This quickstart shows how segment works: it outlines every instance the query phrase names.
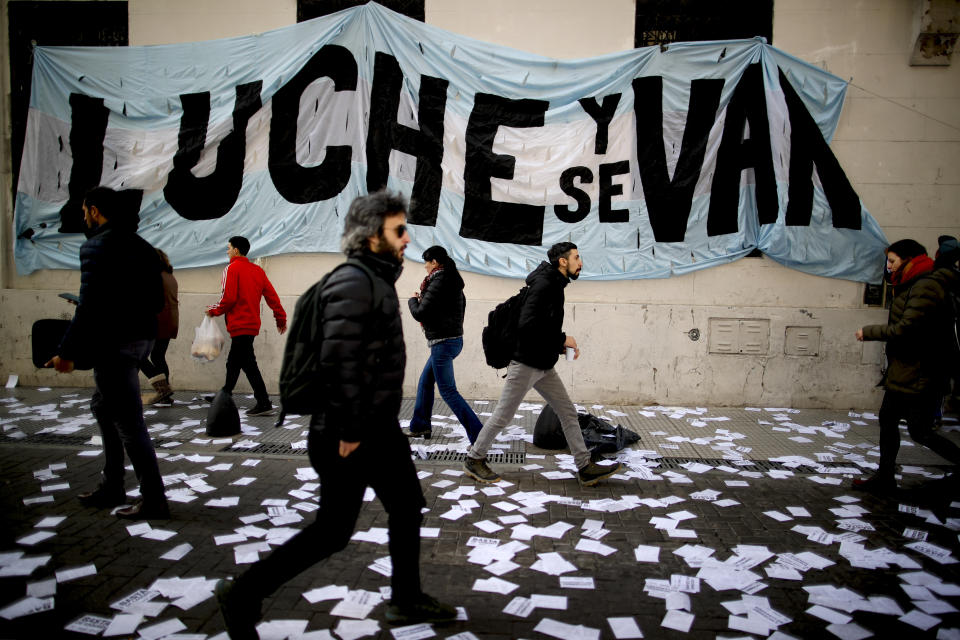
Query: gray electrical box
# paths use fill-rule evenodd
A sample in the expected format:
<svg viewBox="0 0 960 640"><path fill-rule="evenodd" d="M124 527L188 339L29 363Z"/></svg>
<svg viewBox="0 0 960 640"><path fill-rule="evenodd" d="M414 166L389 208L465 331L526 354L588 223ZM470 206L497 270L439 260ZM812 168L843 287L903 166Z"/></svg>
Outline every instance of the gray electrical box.
<svg viewBox="0 0 960 640"><path fill-rule="evenodd" d="M767 355L769 348L769 320L717 318L709 318L709 352L719 354L734 354Z"/></svg>
<svg viewBox="0 0 960 640"><path fill-rule="evenodd" d="M819 354L821 334L821 327L788 326L785 331L784 352L786 355L797 356L816 356Z"/></svg>

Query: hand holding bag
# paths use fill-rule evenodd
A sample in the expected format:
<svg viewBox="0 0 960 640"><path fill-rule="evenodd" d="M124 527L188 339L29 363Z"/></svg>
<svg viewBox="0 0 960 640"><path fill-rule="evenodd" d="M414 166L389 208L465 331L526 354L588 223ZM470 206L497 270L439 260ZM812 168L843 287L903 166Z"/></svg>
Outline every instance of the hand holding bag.
<svg viewBox="0 0 960 640"><path fill-rule="evenodd" d="M205 316L200 326L195 329L195 337L191 347L191 356L196 359L202 362L208 362L217 358L221 352L225 341L225 337L213 317Z"/></svg>

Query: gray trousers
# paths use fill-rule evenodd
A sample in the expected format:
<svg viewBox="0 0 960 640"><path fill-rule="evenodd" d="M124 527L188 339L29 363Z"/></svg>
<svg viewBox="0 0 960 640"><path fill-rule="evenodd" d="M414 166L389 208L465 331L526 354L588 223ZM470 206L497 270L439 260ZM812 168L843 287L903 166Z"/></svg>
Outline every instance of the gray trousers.
<svg viewBox="0 0 960 640"><path fill-rule="evenodd" d="M568 395L560 377L553 368L542 370L534 368L516 361L511 361L507 370L506 382L495 410L485 424L467 455L475 459L484 459L490 447L496 437L514 416L526 393L533 387L553 409L560 421L563 432L578 469L582 468L590 462L590 454L584 442L575 407Z"/></svg>

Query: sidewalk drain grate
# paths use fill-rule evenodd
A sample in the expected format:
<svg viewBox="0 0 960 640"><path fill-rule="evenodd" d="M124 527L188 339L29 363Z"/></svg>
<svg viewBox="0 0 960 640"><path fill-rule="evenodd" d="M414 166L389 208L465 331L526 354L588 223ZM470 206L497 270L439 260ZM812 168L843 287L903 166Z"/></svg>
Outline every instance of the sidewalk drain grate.
<svg viewBox="0 0 960 640"><path fill-rule="evenodd" d="M307 456L307 448L297 449L293 449L289 443L263 443L251 448L237 447L229 445L220 451L225 452L247 454L288 455L301 456Z"/></svg>
<svg viewBox="0 0 960 640"><path fill-rule="evenodd" d="M756 460L749 460L750 464L739 465L728 459L689 457L661 457L653 460L660 463L660 467L671 469L682 469L682 464L695 463L706 464L714 467L722 465L733 467L742 467L748 470L752 466L757 466L768 470L772 469L785 468L781 463L775 462Z"/></svg>
<svg viewBox="0 0 960 640"><path fill-rule="evenodd" d="M510 451L497 454L493 453L488 453L487 458L488 462L499 464L523 464L525 461L525 452L518 452ZM462 462L466 459L467 454L463 452L442 451L431 452L426 460L428 462L444 463L451 462Z"/></svg>
<svg viewBox="0 0 960 640"><path fill-rule="evenodd" d="M25 438L16 438L4 437L4 442L17 443L40 444L71 445L84 445L90 441L90 435L83 436L50 434L37 434L30 435Z"/></svg>
<svg viewBox="0 0 960 640"><path fill-rule="evenodd" d="M764 460L750 460L748 464L737 464L732 460L719 458L675 457L666 457L655 460L660 463L660 468L685 470L681 465L692 462L706 464L714 467L721 466L726 466L750 471L755 470L771 471L776 470L785 470L800 474L810 474L821 473L824 469L829 470L837 467L826 464L819 468L812 467L802 464L794 468L778 461ZM850 467L854 465L850 464L840 466Z"/></svg>
<svg viewBox="0 0 960 640"><path fill-rule="evenodd" d="M76 435L67 435L59 434L45 433L29 435L25 438L12 438L5 436L3 441L9 443L46 444L70 446L81 446L85 445L98 447L101 445L94 445L90 444L91 436L100 434ZM168 439L153 439L155 448L161 448L168 443L182 443L178 440Z"/></svg>

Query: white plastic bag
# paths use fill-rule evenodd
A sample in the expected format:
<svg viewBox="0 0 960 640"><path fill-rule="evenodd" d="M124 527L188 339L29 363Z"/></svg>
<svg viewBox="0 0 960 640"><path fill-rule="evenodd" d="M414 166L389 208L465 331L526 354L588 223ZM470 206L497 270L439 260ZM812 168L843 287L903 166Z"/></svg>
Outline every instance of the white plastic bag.
<svg viewBox="0 0 960 640"><path fill-rule="evenodd" d="M217 358L221 352L225 341L225 337L217 324L211 316L204 316L203 320L200 326L195 329L195 337L191 347L191 356L195 359L205 362L211 361Z"/></svg>

